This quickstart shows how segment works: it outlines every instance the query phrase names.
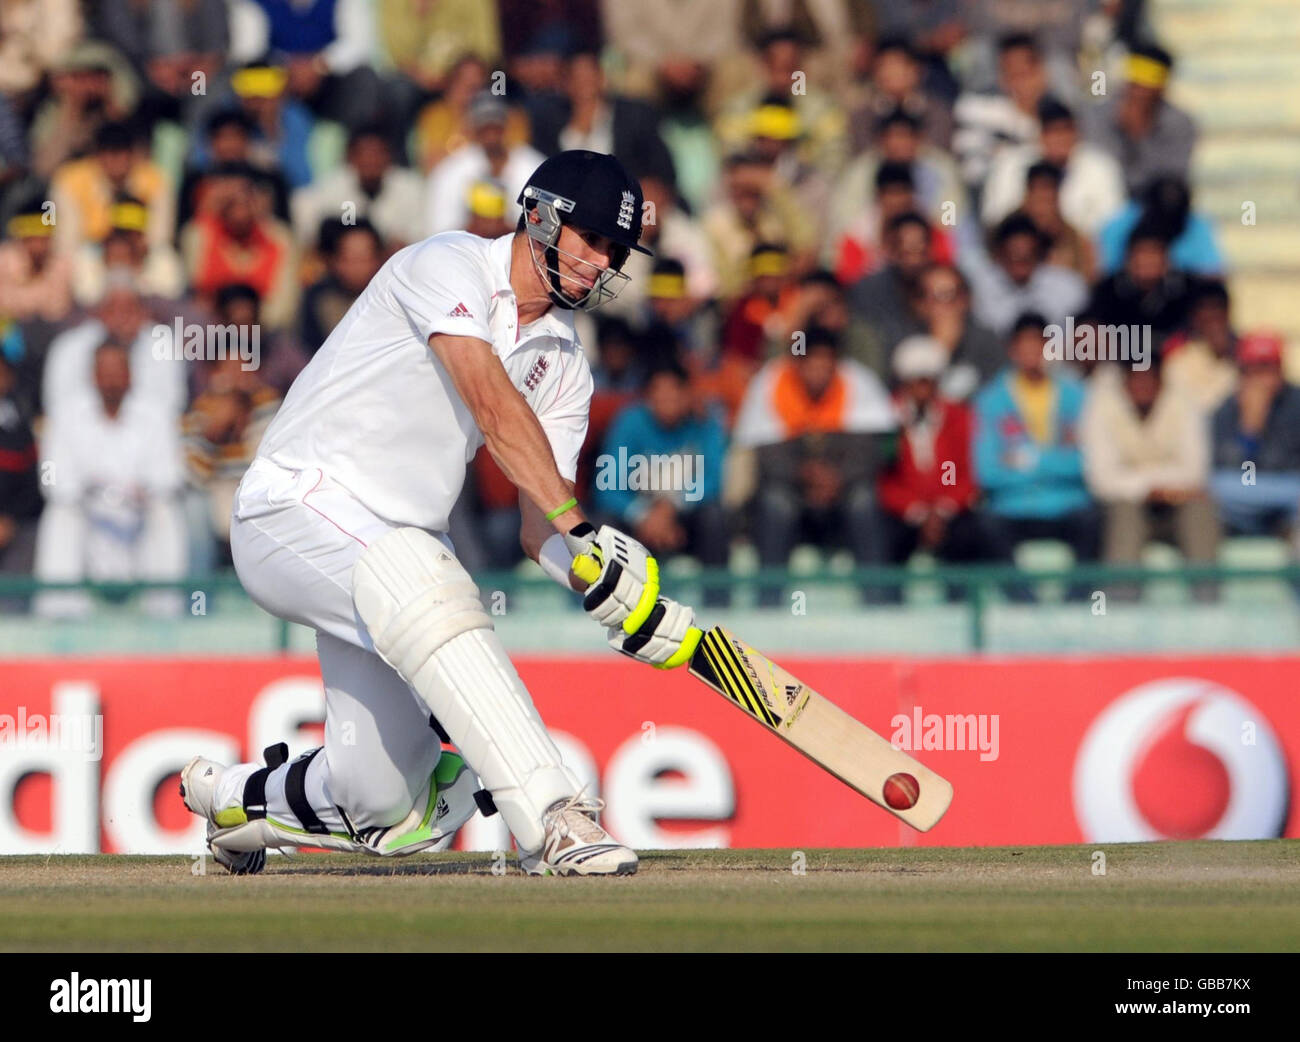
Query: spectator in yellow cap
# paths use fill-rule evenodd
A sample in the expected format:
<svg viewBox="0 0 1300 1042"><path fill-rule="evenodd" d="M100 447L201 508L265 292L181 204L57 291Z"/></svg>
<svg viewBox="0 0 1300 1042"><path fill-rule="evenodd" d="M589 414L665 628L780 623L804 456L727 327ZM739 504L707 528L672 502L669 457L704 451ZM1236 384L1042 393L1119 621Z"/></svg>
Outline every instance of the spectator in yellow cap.
<svg viewBox="0 0 1300 1042"><path fill-rule="evenodd" d="M759 42L759 55L762 65L762 75L751 88L737 95L725 105L715 124L716 133L724 146L737 147L754 138L753 113L767 105L767 99L779 96L797 117L800 159L816 167L827 177L835 177L847 158L847 125L843 107L815 82L807 82L807 39L792 28L777 28L764 33ZM795 73L804 73L803 93L792 94L792 85L798 82Z"/></svg>
<svg viewBox="0 0 1300 1042"><path fill-rule="evenodd" d="M168 304L181 296L186 285L179 256L170 242L152 243L149 236L149 215L145 206L133 197L121 196L109 208L110 230L102 242L84 243L74 254L73 291L76 302L83 306L93 306L102 300L112 272L129 273L132 282L160 321L171 322L175 309Z"/></svg>
<svg viewBox="0 0 1300 1042"><path fill-rule="evenodd" d="M808 219L811 230L817 239L822 239L830 201L831 182L826 174L807 160L802 146L807 138L807 128L788 94L770 94L748 115L747 126L751 151L771 168L773 181L788 190Z"/></svg>
<svg viewBox="0 0 1300 1042"><path fill-rule="evenodd" d="M782 334L788 326L788 317L797 302L798 292L793 279L788 251L783 245L774 243L758 243L752 250L749 263L749 283L747 291L735 304L725 319L722 332L722 350L724 354L758 363L768 352L769 341Z"/></svg>
<svg viewBox="0 0 1300 1042"><path fill-rule="evenodd" d="M308 145L315 121L311 111L301 102L287 95L288 73L283 67L266 62L250 62L234 71L230 80L238 109L242 111L253 128L254 153L249 160L258 166L272 160L280 168L291 189L310 183L313 175L308 155ZM206 169L212 162L206 142L198 141L196 145L194 158L196 166Z"/></svg>
<svg viewBox="0 0 1300 1042"><path fill-rule="evenodd" d="M476 182L469 188L468 207L469 218L465 230L484 238L496 238L508 233L511 228L506 218L507 200L505 188L500 182L486 177Z"/></svg>
<svg viewBox="0 0 1300 1042"><path fill-rule="evenodd" d="M712 312L702 308L702 301L691 295L685 268L681 261L670 257L655 258L652 273L648 280L647 295L644 305L644 323L642 363L650 367L665 362L681 362L695 375L710 362L717 341Z"/></svg>
<svg viewBox="0 0 1300 1042"><path fill-rule="evenodd" d="M20 209L6 224L4 239L0 244L0 314L21 322L36 319L52 324L65 318L71 309L71 264L69 258L52 250L53 223L49 211L43 209L41 200L35 200Z"/></svg>
<svg viewBox="0 0 1300 1042"><path fill-rule="evenodd" d="M1087 137L1115 157L1123 171L1126 189L1131 196L1161 175L1173 175L1187 181L1192 150L1197 137L1196 127L1188 115L1167 101L1165 93L1174 61L1167 51L1153 44L1133 48L1125 63L1125 83L1118 97L1093 110L1087 128Z"/></svg>

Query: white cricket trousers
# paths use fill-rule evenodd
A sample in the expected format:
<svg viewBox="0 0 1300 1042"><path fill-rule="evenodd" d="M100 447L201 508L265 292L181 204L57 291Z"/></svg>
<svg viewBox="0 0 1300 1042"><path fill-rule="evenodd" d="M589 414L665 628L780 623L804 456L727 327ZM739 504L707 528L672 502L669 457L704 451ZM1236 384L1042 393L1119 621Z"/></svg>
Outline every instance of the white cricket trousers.
<svg viewBox="0 0 1300 1042"><path fill-rule="evenodd" d="M343 829L336 807L344 808L356 829L391 826L402 819L425 793L442 748L426 707L403 679L373 651L373 643L353 607L352 568L366 546L392 529L316 468L296 472L257 458L246 474L235 497L231 530L232 555L239 578L253 601L271 614L315 629L326 704L324 750L311 761L306 778L306 796L322 822L336 832ZM283 795L288 764L270 773L266 789L268 815L277 820L297 821ZM245 779L259 764L248 764L224 773L217 796L241 795ZM445 535L433 533L449 546Z"/></svg>

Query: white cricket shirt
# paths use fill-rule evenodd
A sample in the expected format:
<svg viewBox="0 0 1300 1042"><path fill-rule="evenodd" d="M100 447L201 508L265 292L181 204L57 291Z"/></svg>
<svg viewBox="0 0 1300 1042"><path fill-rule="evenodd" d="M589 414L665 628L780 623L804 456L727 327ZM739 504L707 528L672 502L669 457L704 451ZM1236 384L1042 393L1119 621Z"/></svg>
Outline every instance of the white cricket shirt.
<svg viewBox="0 0 1300 1042"><path fill-rule="evenodd" d="M554 309L521 330L509 274L513 233L491 241L460 231L439 234L399 251L383 266L293 384L262 442L257 455L290 469L319 468L379 517L396 524L446 532L448 516L460 493L467 465L484 441L468 409L427 343L435 332L486 340L539 420L549 440L561 475L572 481L587 428L593 378L574 331L572 312Z"/></svg>

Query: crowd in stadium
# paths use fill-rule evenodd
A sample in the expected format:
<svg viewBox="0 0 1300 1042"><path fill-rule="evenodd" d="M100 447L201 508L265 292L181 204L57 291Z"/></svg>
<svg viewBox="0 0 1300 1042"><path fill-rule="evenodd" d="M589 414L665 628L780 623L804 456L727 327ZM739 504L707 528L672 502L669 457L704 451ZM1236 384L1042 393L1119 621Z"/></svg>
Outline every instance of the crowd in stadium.
<svg viewBox="0 0 1300 1042"><path fill-rule="evenodd" d="M230 499L284 393L385 260L404 246L452 228L495 237L515 230L521 184L545 156L576 147L615 153L644 187L647 258L633 255L622 295L578 324L596 379L582 500L665 556L688 552L706 566L725 567L737 539L748 539L763 565L783 566L798 543L846 547L860 564L902 563L919 549L953 562L1006 561L1029 538L1067 542L1076 560L1137 563L1149 538L1169 539L1189 562L1213 562L1225 533L1286 533L1300 504L1300 390L1284 380L1282 338L1235 325L1217 236L1188 188L1196 123L1164 96L1177 67L1131 2L996 0L438 0L3 0L0 28L0 570L50 581L173 579L226 566ZM520 560L514 488L481 451L451 532L466 566L507 568ZM676 480L605 480L620 458L677 457ZM1074 343L1115 344L1121 330L1133 357L1100 363ZM241 353L211 358L211 329L239 328ZM686 475L680 461L700 456L703 471Z"/></svg>

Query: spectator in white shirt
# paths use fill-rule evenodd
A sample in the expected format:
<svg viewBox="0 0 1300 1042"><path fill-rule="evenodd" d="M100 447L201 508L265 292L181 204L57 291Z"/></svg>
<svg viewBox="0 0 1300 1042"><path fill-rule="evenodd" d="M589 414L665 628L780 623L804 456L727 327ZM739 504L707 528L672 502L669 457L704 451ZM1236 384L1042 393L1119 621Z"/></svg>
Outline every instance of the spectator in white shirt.
<svg viewBox="0 0 1300 1042"><path fill-rule="evenodd" d="M112 342L102 344L93 354L94 389L49 418L43 444L43 490L48 500L38 531L35 576L44 582L175 580L184 575L186 555L184 528L178 502L183 476L176 418L131 390L131 366L127 349ZM86 614L90 602L80 591L44 591L34 601L37 614L61 616ZM180 607L176 593L156 590L143 602L148 610L169 615Z"/></svg>
<svg viewBox="0 0 1300 1042"><path fill-rule="evenodd" d="M1094 235L1104 222L1122 208L1126 197L1122 170L1114 157L1095 145L1081 141L1075 116L1065 105L1050 97L1043 100L1038 109L1041 132L1038 143L1004 149L997 155L984 188L981 217L985 225L992 226L1020 206L1025 196L1027 172L1034 163L1043 160L1061 168L1064 173L1060 196L1062 214L1069 223L1088 235Z"/></svg>
<svg viewBox="0 0 1300 1042"><path fill-rule="evenodd" d="M427 234L431 235L446 231L466 228L470 218L469 195L475 183L485 178L497 180L505 187L507 199L506 218L512 227L521 213L517 200L528 178L544 159L542 154L527 144L507 146L505 134L508 110L504 101L488 92L481 92L471 104L468 117L475 139L446 157L434 167L429 176L426 198Z"/></svg>
<svg viewBox="0 0 1300 1042"><path fill-rule="evenodd" d="M42 378L42 411L52 418L93 390L94 355L99 346L109 343L118 345L128 353L137 395L172 417L179 417L186 404L185 363L173 356L173 327L154 323L144 301L134 287L132 269L109 271L103 298L87 320L57 336L49 347Z"/></svg>
<svg viewBox="0 0 1300 1042"><path fill-rule="evenodd" d="M1001 149L1034 144L1040 135L1037 108L1047 90L1047 74L1040 50L1032 37L1018 33L1002 38L998 48L998 73L1000 92L989 94L968 91L959 96L954 107L955 130L951 141L960 166L962 177L975 194L987 177Z"/></svg>
<svg viewBox="0 0 1300 1042"><path fill-rule="evenodd" d="M395 250L418 238L424 223L424 184L420 174L394 165L387 131L379 125L371 124L352 133L349 139L345 164L321 178L294 191L291 201L294 232L299 242L305 246L314 240L323 222L328 219L353 222L362 218L368 219L380 233L388 250Z"/></svg>
<svg viewBox="0 0 1300 1042"><path fill-rule="evenodd" d="M992 262L985 255L964 266L972 287L975 317L999 335L1008 335L1018 315L1027 312L1041 313L1049 323L1060 323L1068 315L1079 313L1087 301L1088 287L1077 272L1045 262L1050 243L1047 237L1030 218L1022 214L1013 214L1002 222L994 232Z"/></svg>

